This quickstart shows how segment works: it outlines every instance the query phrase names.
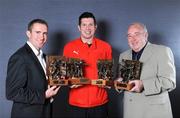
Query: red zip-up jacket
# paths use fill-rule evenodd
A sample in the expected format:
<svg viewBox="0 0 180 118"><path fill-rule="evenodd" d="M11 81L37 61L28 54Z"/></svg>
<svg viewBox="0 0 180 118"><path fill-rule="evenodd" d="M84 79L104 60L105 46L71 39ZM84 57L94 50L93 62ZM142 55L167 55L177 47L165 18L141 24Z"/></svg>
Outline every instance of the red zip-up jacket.
<svg viewBox="0 0 180 118"><path fill-rule="evenodd" d="M87 65L87 66L84 67L84 72L83 70L84 77L94 80L98 78L97 64L97 60L100 59L112 59L112 51L111 46L107 43L97 38L94 38L91 46L89 47L87 44L83 43L81 39L79 38L72 41L65 45L64 50L64 56L71 58L78 58L84 60ZM88 108L91 107L102 105L108 102L108 98L107 91L103 88L93 85L83 85L83 86L78 88L74 88L70 90L69 99L69 104L75 106Z"/></svg>

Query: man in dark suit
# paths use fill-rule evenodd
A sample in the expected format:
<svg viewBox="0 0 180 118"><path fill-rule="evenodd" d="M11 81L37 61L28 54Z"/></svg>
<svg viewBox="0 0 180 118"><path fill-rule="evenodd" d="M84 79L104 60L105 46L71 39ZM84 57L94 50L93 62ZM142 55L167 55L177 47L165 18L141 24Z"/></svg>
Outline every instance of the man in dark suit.
<svg viewBox="0 0 180 118"><path fill-rule="evenodd" d="M41 49L43 47L47 40L48 29L48 25L47 22L41 19L33 19L28 25L28 29L26 33L28 38L28 40L26 44L15 52L10 58L8 64L6 83L6 96L8 100L12 100L13 104L11 113L11 117L14 118L28 118L26 117L33 118L48 118L52 116L50 116L51 106L51 100L52 96L56 95L60 87L55 86L49 87L46 78L46 64L44 59L45 55L43 53Z"/></svg>

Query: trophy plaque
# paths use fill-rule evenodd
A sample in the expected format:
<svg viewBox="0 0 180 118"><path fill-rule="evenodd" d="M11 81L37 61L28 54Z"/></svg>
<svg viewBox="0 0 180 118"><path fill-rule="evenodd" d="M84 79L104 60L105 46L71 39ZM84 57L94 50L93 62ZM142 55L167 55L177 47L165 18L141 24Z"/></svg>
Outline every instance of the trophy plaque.
<svg viewBox="0 0 180 118"><path fill-rule="evenodd" d="M97 62L98 75L98 79L96 80L91 80L91 84L94 85L100 85L107 86L111 86L112 84L113 70L112 71L113 66L113 62L112 60L104 59L99 59Z"/></svg>
<svg viewBox="0 0 180 118"><path fill-rule="evenodd" d="M67 75L66 70L67 70L66 66L67 66L66 62L66 58L62 56L47 56L46 63L47 61L47 67L46 71L48 79L48 84L52 86L55 85L68 85L68 81L66 77Z"/></svg>
<svg viewBox="0 0 180 118"><path fill-rule="evenodd" d="M141 70L142 66L142 62L135 60L127 60L123 59L121 63L119 64L118 69L118 77L123 78L122 81L118 82L120 81L116 81L114 84L115 87L119 89L122 89L129 90L134 86L129 84L128 85L129 80L135 80L140 79Z"/></svg>
<svg viewBox="0 0 180 118"><path fill-rule="evenodd" d="M90 80L83 77L83 69L85 65L85 62L83 60L76 58L69 58L67 62L67 77L69 78L68 80L70 85L78 85L89 84L91 83Z"/></svg>
<svg viewBox="0 0 180 118"><path fill-rule="evenodd" d="M128 91L132 89L133 87L133 85L132 84L128 84L127 82L118 81L114 81L114 87L118 89L128 90Z"/></svg>

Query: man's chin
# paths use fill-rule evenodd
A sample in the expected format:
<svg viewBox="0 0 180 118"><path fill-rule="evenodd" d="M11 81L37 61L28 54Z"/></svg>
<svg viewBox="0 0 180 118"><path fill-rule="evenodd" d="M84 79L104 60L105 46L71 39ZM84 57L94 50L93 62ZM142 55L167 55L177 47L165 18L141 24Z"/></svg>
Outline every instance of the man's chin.
<svg viewBox="0 0 180 118"><path fill-rule="evenodd" d="M132 48L133 51L138 52L139 52L139 48Z"/></svg>
<svg viewBox="0 0 180 118"><path fill-rule="evenodd" d="M85 36L83 37L87 40L91 40L93 38L92 34L91 36Z"/></svg>

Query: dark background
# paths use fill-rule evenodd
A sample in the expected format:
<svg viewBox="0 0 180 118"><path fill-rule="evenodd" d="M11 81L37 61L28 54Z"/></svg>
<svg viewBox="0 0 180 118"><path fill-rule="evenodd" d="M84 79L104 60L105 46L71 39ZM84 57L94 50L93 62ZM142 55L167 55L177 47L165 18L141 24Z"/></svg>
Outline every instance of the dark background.
<svg viewBox="0 0 180 118"><path fill-rule="evenodd" d="M65 44L69 41L75 38L79 37L79 32L77 28L78 22L78 18L81 13L85 11L93 12L97 19L98 23L98 28L96 36L108 42L112 45L113 51L113 57L117 65L119 53L128 49L127 41L126 36L127 26L131 23L137 21L141 22L147 25L149 33L149 40L154 43L167 45L171 48L174 54L177 73L177 88L172 92L170 94L174 118L180 118L180 111L179 113L180 105L180 86L180 49L178 45L180 44L180 0L0 0L0 76L0 118L9 118L11 109L12 102L5 99L5 84L7 65L8 59L12 53L13 53L26 42L26 37L25 32L27 27L27 23L31 20L35 18L42 18L46 20L49 24L49 39L47 44L43 50L48 54L58 55L62 55L62 51ZM55 98L53 115L56 117L68 117L70 113L69 114L68 97L68 87L62 87L58 94ZM121 117L122 105L122 95L117 93L114 89L108 90L110 99L109 110L110 117Z"/></svg>

